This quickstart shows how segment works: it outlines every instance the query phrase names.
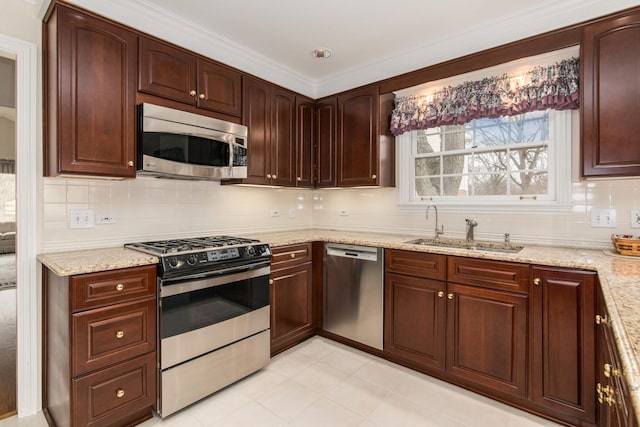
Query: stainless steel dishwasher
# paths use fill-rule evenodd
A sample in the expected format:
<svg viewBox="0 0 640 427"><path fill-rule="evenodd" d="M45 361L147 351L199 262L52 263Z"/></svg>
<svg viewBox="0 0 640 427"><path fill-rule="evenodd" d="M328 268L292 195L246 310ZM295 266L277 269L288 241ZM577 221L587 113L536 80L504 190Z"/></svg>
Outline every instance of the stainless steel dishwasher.
<svg viewBox="0 0 640 427"><path fill-rule="evenodd" d="M326 243L324 257L323 316L323 329L354 341L379 349L383 349L383 249L372 247L342 244Z"/></svg>

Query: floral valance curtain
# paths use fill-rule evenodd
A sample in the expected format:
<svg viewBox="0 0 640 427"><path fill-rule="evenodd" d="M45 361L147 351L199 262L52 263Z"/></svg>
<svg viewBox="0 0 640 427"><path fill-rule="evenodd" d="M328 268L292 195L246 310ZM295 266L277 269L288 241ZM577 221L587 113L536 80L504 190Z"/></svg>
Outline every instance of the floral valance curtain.
<svg viewBox="0 0 640 427"><path fill-rule="evenodd" d="M453 87L449 86L429 95L416 95L397 97L395 101L395 108L392 114L390 129L392 134L399 135L410 130L425 129L445 125L460 125L479 118L490 118L520 114L531 111L550 109L562 110L579 108L579 58L572 57L548 66L536 66L521 74L505 74L476 81L469 81Z"/></svg>

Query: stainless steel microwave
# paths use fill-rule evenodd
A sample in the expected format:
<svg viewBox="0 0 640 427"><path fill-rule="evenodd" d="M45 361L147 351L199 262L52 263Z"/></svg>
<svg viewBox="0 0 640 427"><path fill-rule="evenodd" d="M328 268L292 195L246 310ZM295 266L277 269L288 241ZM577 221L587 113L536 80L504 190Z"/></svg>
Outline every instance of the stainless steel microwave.
<svg viewBox="0 0 640 427"><path fill-rule="evenodd" d="M137 174L184 179L217 180L247 178L247 142L248 130L245 126L205 116L143 102L137 106Z"/></svg>

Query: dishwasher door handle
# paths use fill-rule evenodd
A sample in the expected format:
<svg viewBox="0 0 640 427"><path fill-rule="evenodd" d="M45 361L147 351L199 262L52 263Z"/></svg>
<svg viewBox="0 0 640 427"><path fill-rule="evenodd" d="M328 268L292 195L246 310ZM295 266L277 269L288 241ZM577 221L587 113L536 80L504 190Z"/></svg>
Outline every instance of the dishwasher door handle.
<svg viewBox="0 0 640 427"><path fill-rule="evenodd" d="M328 247L327 250L327 255L334 256L363 260L368 261L377 261L377 251L372 252L370 251L357 251L345 249L339 249Z"/></svg>

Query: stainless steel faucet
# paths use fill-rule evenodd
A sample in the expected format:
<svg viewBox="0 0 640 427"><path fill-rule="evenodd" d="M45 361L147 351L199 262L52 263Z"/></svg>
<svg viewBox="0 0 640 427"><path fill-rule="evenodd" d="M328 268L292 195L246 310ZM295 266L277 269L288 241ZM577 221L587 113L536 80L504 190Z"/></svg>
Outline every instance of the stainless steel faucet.
<svg viewBox="0 0 640 427"><path fill-rule="evenodd" d="M439 230L438 223L438 212L437 207L434 203L430 203L427 207L426 212L426 219L428 219L428 216L429 208L433 207L435 211L436 215L435 224L434 239L438 239L439 235L444 233L444 226L443 224Z"/></svg>
<svg viewBox="0 0 640 427"><path fill-rule="evenodd" d="M471 242L475 241L474 240L474 228L478 225L478 221L475 219L465 219L467 227L466 236L466 241Z"/></svg>

